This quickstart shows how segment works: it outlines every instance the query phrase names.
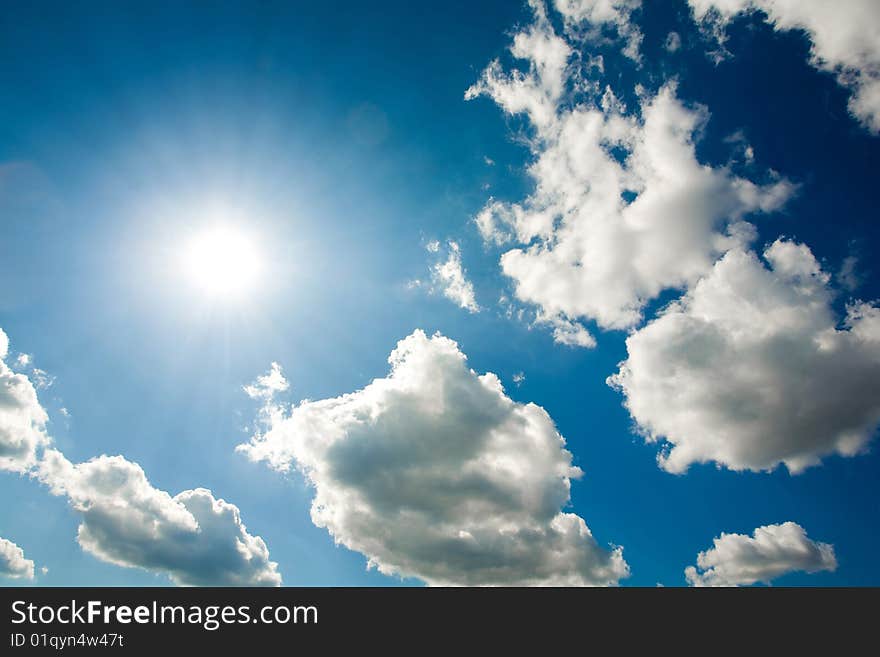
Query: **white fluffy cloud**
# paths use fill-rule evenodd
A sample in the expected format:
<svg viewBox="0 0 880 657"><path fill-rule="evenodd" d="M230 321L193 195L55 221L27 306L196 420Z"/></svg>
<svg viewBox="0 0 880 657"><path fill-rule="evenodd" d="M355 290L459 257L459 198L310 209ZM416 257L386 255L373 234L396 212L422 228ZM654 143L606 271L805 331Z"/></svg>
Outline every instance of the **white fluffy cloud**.
<svg viewBox="0 0 880 657"><path fill-rule="evenodd" d="M498 378L492 372L480 376L468 367L465 356L451 339L416 331L399 343L389 357L390 373L352 394L290 406L270 404L264 410L265 429L239 448L254 460L262 460L281 472L299 468L315 488L311 517L316 525L326 528L337 542L362 553L383 573L417 577L433 585L612 585L629 573L620 548L601 548L580 516L562 511L569 499L570 479L581 475L548 413L538 405L516 403L506 396Z"/></svg>
<svg viewBox="0 0 880 657"><path fill-rule="evenodd" d="M14 578L33 579L35 565L33 561L25 558L24 551L15 543L4 538L0 538L0 576Z"/></svg>
<svg viewBox="0 0 880 657"><path fill-rule="evenodd" d="M547 317L539 315L537 324L546 324L553 328L553 338L556 343L572 347L592 348L596 346L596 340L592 335L583 325L578 322L572 321L560 315Z"/></svg>
<svg viewBox="0 0 880 657"><path fill-rule="evenodd" d="M9 343L6 335L0 328L0 470L23 472L33 466L36 461L38 449L49 441L45 430L48 417L45 411L38 401L37 393L33 384L25 374L14 372L5 362Z"/></svg>
<svg viewBox="0 0 880 657"><path fill-rule="evenodd" d="M811 573L822 571L835 571L837 564L833 546L826 543L817 543L808 538L805 530L793 521L780 524L763 526L755 529L752 536L722 533L720 537L714 539L712 548L698 554L697 567L691 566L685 570L686 579L691 586L732 586L749 585L760 582L769 584L772 580L785 574L800 571Z"/></svg>
<svg viewBox="0 0 880 657"><path fill-rule="evenodd" d="M72 507L83 515L78 536L81 547L99 558L118 565L143 568L168 574L176 583L186 585L280 585L281 579L262 539L247 532L235 505L216 498L206 489L187 490L174 497L150 485L141 467L119 456L102 456L81 464L73 464L60 452L49 447L51 440L44 429L49 417L40 403L34 386L26 375L13 372L3 361L8 351L8 337L0 329L0 468L30 474L49 486L54 494L67 496ZM285 389L286 383L277 365L247 393L259 394L268 389L267 397ZM20 564L14 544L0 543L0 560ZM32 578L34 563L24 560L29 566Z"/></svg>
<svg viewBox="0 0 880 657"><path fill-rule="evenodd" d="M214 497L210 491L202 488L184 491L173 497L151 485L141 467L119 456L102 456L74 465L55 449L48 449L40 463L37 476L57 495L67 495L71 505L82 517L77 540L86 551L105 561L121 566L142 568L168 574L176 584L203 586L261 586L282 584L276 563L269 560L269 551L262 539L247 532L236 506Z"/></svg>
<svg viewBox="0 0 880 657"><path fill-rule="evenodd" d="M756 11L764 12L767 22L777 30L804 30L811 41L811 62L816 68L835 74L839 83L853 91L850 103L850 111L874 133L880 132L880 4L875 0L839 0L832 2L825 0L688 0L697 20L710 27L717 36L723 39L724 28L738 14Z"/></svg>
<svg viewBox="0 0 880 657"><path fill-rule="evenodd" d="M566 67L572 48L554 29L540 11L532 25L514 37L513 55L528 62L528 72L504 71L498 61L492 63L465 96L488 95L510 114L526 114L535 130L532 143L535 160L528 169L536 184L535 192L521 203L490 201L474 220L486 242L496 244L516 243L500 257L502 270L514 281L516 297L536 307L539 320L570 329L556 332L563 343L579 319L595 320L603 328L624 329L639 323L643 306L663 290L688 286L709 270L719 255L751 238L754 229L744 219L748 214L778 210L794 192L791 183L777 179L761 185L737 176L725 167L714 168L697 161L694 143L709 115L704 108L687 106L677 98L675 84L667 84L653 95L642 91L640 113L630 112L608 87L599 101L570 104L564 91L567 83L577 86L585 76Z"/></svg>
<svg viewBox="0 0 880 657"><path fill-rule="evenodd" d="M465 98L472 99L482 94L490 95L506 111L512 114L525 113L537 128L547 128L556 122L557 106L565 90L568 63L572 50L568 43L555 33L547 17L543 2L537 1L531 3L536 17L533 24L515 35L509 52L516 58L530 62L527 74L517 70L505 72L500 62L494 59L485 70L480 80L466 91Z"/></svg>
<svg viewBox="0 0 880 657"><path fill-rule="evenodd" d="M683 473L690 464L713 461L734 470L770 470L782 462L793 474L817 463L828 454L853 455L864 449L880 422L880 307L859 302L850 305L842 327L833 310L829 279L806 246L779 239L763 252L767 266L753 253L739 248L726 254L707 276L657 318L627 338L628 357L608 382L624 393L629 411L648 441L667 441L658 461L669 472Z"/></svg>
<svg viewBox="0 0 880 657"><path fill-rule="evenodd" d="M473 284L467 277L466 272L462 264L460 245L454 241L448 241L447 246L447 258L436 263L431 268L431 280L434 287L440 290L442 294L462 308L476 314L480 309L476 301ZM429 242L428 251L434 253L439 253L441 248L438 242Z"/></svg>
<svg viewBox="0 0 880 657"><path fill-rule="evenodd" d="M269 399L276 394L286 391L290 385L284 377L279 364L275 362L271 363L269 372L261 376L251 385L244 386L244 390L248 396L254 399Z"/></svg>

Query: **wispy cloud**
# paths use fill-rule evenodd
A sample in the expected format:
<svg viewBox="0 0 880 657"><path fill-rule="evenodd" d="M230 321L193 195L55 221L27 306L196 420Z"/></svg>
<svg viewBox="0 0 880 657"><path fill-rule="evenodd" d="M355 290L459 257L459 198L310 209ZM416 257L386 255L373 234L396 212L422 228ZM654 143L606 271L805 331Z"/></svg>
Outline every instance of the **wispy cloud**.
<svg viewBox="0 0 880 657"><path fill-rule="evenodd" d="M462 263L461 249L459 243L451 240L443 244L437 240L431 240L424 246L427 252L436 256L436 260L429 266L430 279L428 285L420 279L409 280L406 285L408 289L416 289L424 287L431 293L439 293L470 313L476 313L480 311L480 307L477 302L473 284L467 277L467 273Z"/></svg>

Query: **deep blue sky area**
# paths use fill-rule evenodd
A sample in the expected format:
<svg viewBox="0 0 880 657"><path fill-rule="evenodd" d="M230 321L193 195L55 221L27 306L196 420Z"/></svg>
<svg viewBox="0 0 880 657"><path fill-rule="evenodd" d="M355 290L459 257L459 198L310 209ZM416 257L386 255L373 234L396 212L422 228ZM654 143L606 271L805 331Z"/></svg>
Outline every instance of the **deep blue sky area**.
<svg viewBox="0 0 880 657"><path fill-rule="evenodd" d="M703 464L675 476L656 467L657 448L636 435L620 395L604 382L626 356L625 333L592 328L600 346L586 351L555 344L549 331L507 318L496 300L512 286L499 272L497 251L484 246L471 220L490 196L515 202L530 191L529 150L518 137L525 127L484 97L467 103L463 94L493 57L507 61L511 30L529 20L529 8L514 1L438 3L152 2L34 2L9 4L0 17L0 322L14 353L27 353L55 380L39 397L50 414L49 433L71 461L118 453L141 465L154 485L172 493L202 485L238 506L250 533L264 537L287 585L419 585L367 570L364 556L340 546L308 517L312 492L298 473L279 475L233 451L249 435L257 406L241 389L277 360L291 384L290 399L323 399L356 390L387 373L389 351L417 327L456 339L476 372L497 372L513 400L540 404L551 414L585 476L572 484L571 510L583 517L601 545L622 545L632 573L623 585L685 585L683 569L723 531L749 533L760 525L795 520L814 538L835 544L837 571L783 576L776 585L879 585L880 460L875 449L855 458L832 457L803 473L738 473ZM779 32L746 17L730 28L728 46L737 56L715 65L683 2L649 3L641 14L644 65L637 68L610 45L601 46L607 81L631 95L636 81L654 89L673 77L685 102L705 105L710 115L697 149L701 161L720 166L730 159L729 135L741 130L755 150L750 176L775 169L801 187L782 212L756 219L762 244L784 235L806 242L832 275L853 255L861 285L836 301L880 299L880 278L872 258L880 239L872 193L880 163L879 143L847 111L848 93L829 75L810 67L804 35ZM48 574L37 574L37 585L167 585L167 577L101 562L76 545L78 517L65 501L25 475L0 472L0 535L14 540ZM219 205L236 208L279 273L243 307L200 306L167 265L167 256ZM483 311L472 315L440 296L409 289L406 282L427 276L427 241L457 239ZM683 48L672 54L661 47L670 29L682 34ZM520 370L527 378L517 387L511 377Z"/></svg>

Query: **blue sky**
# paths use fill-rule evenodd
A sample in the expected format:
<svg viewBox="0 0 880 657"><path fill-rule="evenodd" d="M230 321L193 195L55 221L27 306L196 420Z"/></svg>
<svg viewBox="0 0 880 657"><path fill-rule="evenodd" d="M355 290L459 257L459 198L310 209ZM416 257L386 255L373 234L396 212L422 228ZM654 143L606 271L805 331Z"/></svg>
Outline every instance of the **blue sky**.
<svg viewBox="0 0 880 657"><path fill-rule="evenodd" d="M785 465L734 472L718 456L676 475L657 466L658 444L645 444L620 392L605 383L628 356L626 339L708 272L644 298L643 319L619 330L569 312L597 341L589 350L554 342L552 326L533 322L538 302L516 297L514 281L498 267L503 248L484 240L473 220L489 202L523 203L536 187L526 168L540 153L528 115L505 113L491 97L463 98L491 60L529 70L507 52L513 34L537 23L529 6L505 2L323 6L319 3L149 3L32 3L9 12L0 29L0 219L0 326L10 340L9 365L19 353L32 354L33 364L14 368L36 381L35 366L52 377L52 385L37 389L54 447L73 463L116 453L141 466L154 487L172 493L203 486L238 508L249 533L263 538L285 585L418 585L432 577L380 555L401 577L367 569L363 551L347 549L309 518L314 489L296 469L281 474L234 449L250 439L260 404L242 390L277 361L290 385L286 401L328 399L359 390L388 373L388 353L417 328L454 339L476 373L495 372L512 401L545 408L585 476L573 480L566 512L582 516L602 550L621 545L630 574L621 585L685 585L684 569L723 532L749 535L759 527L794 521L814 540L834 545L837 569L782 569L777 585L877 585L878 460L869 425L858 455L822 454L821 463L793 475ZM761 185L790 181L790 196L773 212L744 214L757 228L751 247L758 252L781 236L806 245L827 273L839 330L849 301L880 298L872 255L879 238L872 194L880 153L870 122L847 107L854 92L811 61L809 32L783 30L760 14L736 15L723 24L729 56L717 63L708 55L714 45L684 2L646 3L627 19L642 33L639 64L623 54L614 24L604 38L570 37L582 53L603 57L603 70L584 68L600 93L608 86L630 108L640 107L639 84L652 96L671 79L683 107L706 107L694 148L698 162ZM29 473L1 472L0 536L17 544L39 569L34 578L1 581L37 585L149 585L169 583L169 568L121 567L76 542L82 514ZM230 216L253 241L264 264L261 282L235 303L203 297L170 262L218 213ZM430 266L445 254L454 240L481 311L462 309L431 279ZM880 378L868 367L859 388L868 400L856 410L877 414ZM564 34L563 15L552 9L549 29ZM670 31L680 35L681 49L664 49ZM524 315L509 318L502 294ZM345 545L360 539L337 529ZM806 364L806 377L824 375ZM438 255L425 247L438 239ZM848 262L854 276L839 275Z"/></svg>

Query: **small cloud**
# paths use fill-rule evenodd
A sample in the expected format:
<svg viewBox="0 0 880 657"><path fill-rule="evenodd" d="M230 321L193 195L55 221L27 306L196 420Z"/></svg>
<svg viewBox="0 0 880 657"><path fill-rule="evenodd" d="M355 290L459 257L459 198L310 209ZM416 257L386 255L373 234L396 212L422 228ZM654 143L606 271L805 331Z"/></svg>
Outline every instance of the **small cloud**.
<svg viewBox="0 0 880 657"><path fill-rule="evenodd" d="M671 31L667 36L664 45L665 50L671 53L677 52L681 47L682 43L680 35L676 31Z"/></svg>
<svg viewBox="0 0 880 657"><path fill-rule="evenodd" d="M33 384L38 389L46 389L52 386L55 381L55 377L49 374L44 370L34 367L34 359L32 355L27 353L19 353L12 362L18 368L22 370L29 370L29 374Z"/></svg>
<svg viewBox="0 0 880 657"><path fill-rule="evenodd" d="M289 389L289 383L283 375L280 365L276 362L272 362L269 371L265 374L259 377L251 384L243 387L246 394L253 399L262 399L267 400L273 398L276 393L285 391Z"/></svg>
<svg viewBox="0 0 880 657"><path fill-rule="evenodd" d="M518 387L525 381L526 377L524 373L521 371L513 374L512 379L515 385Z"/></svg>
<svg viewBox="0 0 880 657"><path fill-rule="evenodd" d="M553 338L555 343L571 347L577 347L590 349L595 347L596 343L595 339L589 331L579 322L568 319L562 316L544 316L540 315L535 319L535 324L544 324L553 327Z"/></svg>
<svg viewBox="0 0 880 657"><path fill-rule="evenodd" d="M754 149L746 137L742 130L738 130L723 139L725 143L733 146L736 154L740 157L747 163L753 163L755 156Z"/></svg>
<svg viewBox="0 0 880 657"><path fill-rule="evenodd" d="M487 166L495 166L495 161L487 156L484 156L484 161Z"/></svg>
<svg viewBox="0 0 880 657"><path fill-rule="evenodd" d="M855 291L861 285L861 276L857 270L858 264L858 259L855 255L851 255L844 258L842 265L837 275L837 279L842 287L849 292Z"/></svg>
<svg viewBox="0 0 880 657"><path fill-rule="evenodd" d="M760 582L769 584L773 579L792 572L806 572L833 571L838 567L833 545L810 540L804 528L791 521L780 524L768 525L756 528L751 536L733 533L723 533L715 539L711 548L698 554L696 566L689 566L684 572L690 586L737 586L750 585Z"/></svg>
<svg viewBox="0 0 880 657"><path fill-rule="evenodd" d="M473 219L473 221L486 245L493 244L497 246L503 245L512 240L515 235L517 222L522 215L522 209L515 204L511 205L500 202L490 198L487 203Z"/></svg>
<svg viewBox="0 0 880 657"><path fill-rule="evenodd" d="M69 410L65 407L61 407L59 410L60 414L66 418L70 418L70 414Z"/></svg>
<svg viewBox="0 0 880 657"><path fill-rule="evenodd" d="M499 297L498 302L502 316L509 320L513 320L522 323L527 324L529 329L531 329L530 323L526 317L526 308L510 298L507 294L502 293Z"/></svg>
<svg viewBox="0 0 880 657"><path fill-rule="evenodd" d="M49 570L48 567L44 566L40 568L41 574L45 575L48 574Z"/></svg>
<svg viewBox="0 0 880 657"><path fill-rule="evenodd" d="M479 312L480 308L476 301L473 284L468 280L467 275L462 263L460 245L456 242L451 240L446 243L446 259L437 261L430 267L431 279L430 293L439 291L447 298L453 301L460 307L472 313ZM431 240L425 247L429 253L440 254L442 249L439 240ZM423 285L421 281L417 279L406 284L408 289L414 289Z"/></svg>

